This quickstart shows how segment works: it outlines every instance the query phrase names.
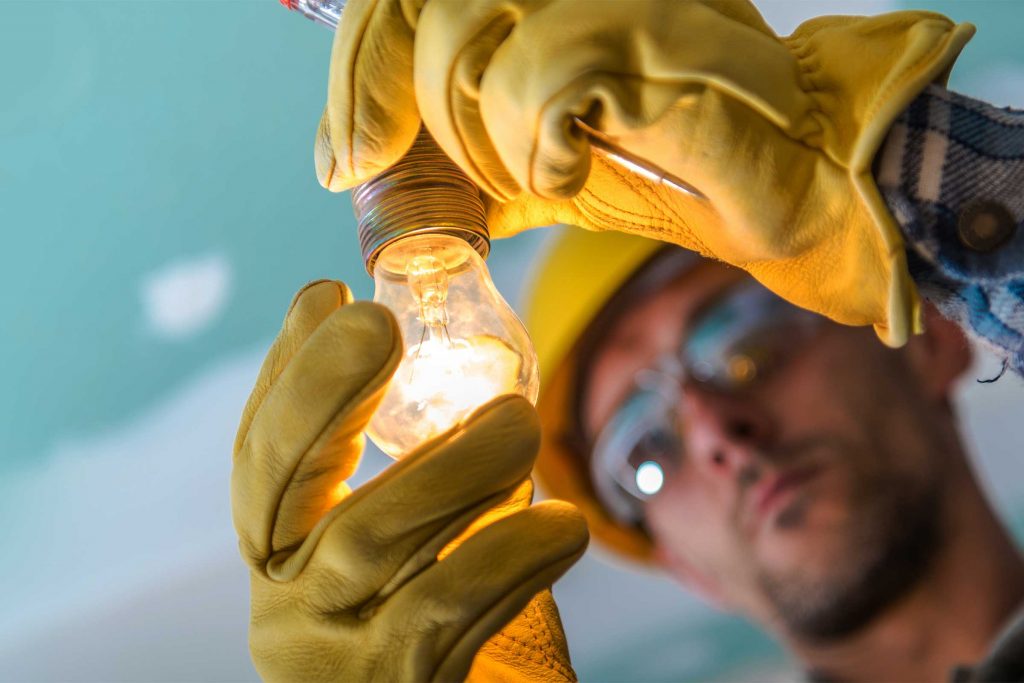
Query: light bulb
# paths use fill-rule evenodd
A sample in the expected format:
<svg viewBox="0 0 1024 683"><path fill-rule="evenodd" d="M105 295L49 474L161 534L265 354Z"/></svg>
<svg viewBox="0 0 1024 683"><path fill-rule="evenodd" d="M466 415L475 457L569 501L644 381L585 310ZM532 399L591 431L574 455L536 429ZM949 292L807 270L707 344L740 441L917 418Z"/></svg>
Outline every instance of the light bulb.
<svg viewBox="0 0 1024 683"><path fill-rule="evenodd" d="M366 432L377 446L393 457L399 457L423 442L457 424L479 406L502 394L517 393L535 402L539 387L537 359L525 327L495 288L482 257L463 239L452 235L424 233L403 238L383 248L374 266L375 292L374 301L387 306L397 318L404 345L403 357L387 391Z"/></svg>
<svg viewBox="0 0 1024 683"><path fill-rule="evenodd" d="M389 307L399 319L405 351L399 369L367 431L372 440L389 455L398 458L422 442L459 422L477 407L503 393L519 393L535 403L539 387L537 359L525 328L494 287L483 260L489 248L489 236L478 190L423 129L406 156L393 167L353 190L353 203L359 223L359 238L364 260L377 285L374 300ZM594 152L653 181L702 199L704 195L690 184L621 149L604 134L574 116L573 122L588 138ZM285 6L333 30L338 24L347 0L279 0Z"/></svg>
<svg viewBox="0 0 1024 683"><path fill-rule="evenodd" d="M362 257L375 281L374 301L388 307L397 319L403 341L403 357L381 403L366 429L371 440L393 458L403 457L425 441L453 427L486 402L503 394L516 393L535 403L539 391L538 361L525 327L498 292L483 261L490 248L484 205L477 187L444 153L425 130L421 130L408 152L392 166L352 191Z"/></svg>

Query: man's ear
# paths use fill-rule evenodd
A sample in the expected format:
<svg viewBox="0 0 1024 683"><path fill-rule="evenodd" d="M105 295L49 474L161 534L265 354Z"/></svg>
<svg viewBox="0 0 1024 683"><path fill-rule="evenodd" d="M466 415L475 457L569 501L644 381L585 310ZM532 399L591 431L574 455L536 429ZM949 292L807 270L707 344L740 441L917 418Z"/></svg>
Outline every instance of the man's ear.
<svg viewBox="0 0 1024 683"><path fill-rule="evenodd" d="M923 334L912 337L908 342L906 351L912 370L919 380L919 384L928 397L938 400L944 400L949 397L956 382L971 364L972 354L970 347L959 325L945 318L930 304L923 303L923 313L925 330Z"/></svg>
<svg viewBox="0 0 1024 683"><path fill-rule="evenodd" d="M727 598L719 583L715 578L700 571L689 561L661 545L655 545L655 557L658 563L670 576L692 592L717 609L728 612L732 612L736 609Z"/></svg>

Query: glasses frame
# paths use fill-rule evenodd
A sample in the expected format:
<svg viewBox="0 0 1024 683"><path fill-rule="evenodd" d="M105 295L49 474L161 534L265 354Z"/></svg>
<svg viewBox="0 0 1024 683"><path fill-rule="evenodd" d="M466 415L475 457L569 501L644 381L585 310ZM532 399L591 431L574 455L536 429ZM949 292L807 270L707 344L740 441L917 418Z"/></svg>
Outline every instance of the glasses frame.
<svg viewBox="0 0 1024 683"><path fill-rule="evenodd" d="M588 465L594 490L605 509L621 522L644 528L644 505L659 492L646 493L637 485L636 474L641 463L634 466L631 457L643 435L653 433L652 425L672 424L679 443L679 454L672 458L675 466L668 471L663 463L656 461L666 478L683 461L684 419L679 407L687 384L691 383L703 390L737 395L761 383L788 364L801 352L827 321L821 316L788 303L753 280L746 280L723 291L688 322L689 331L681 340L676 351L662 354L652 364L634 373L632 389L618 405L612 416L588 445ZM716 355L704 359L703 370L696 372L691 345L695 336L719 316L724 316L718 325L735 325L737 330L723 337L728 341L710 350L743 348L743 342L755 339L767 339L775 343L766 345L775 352L760 358L745 358L754 371L724 378L722 365L713 362L722 358ZM797 333L792 342L782 345L774 336L786 332ZM646 406L650 414L633 415Z"/></svg>

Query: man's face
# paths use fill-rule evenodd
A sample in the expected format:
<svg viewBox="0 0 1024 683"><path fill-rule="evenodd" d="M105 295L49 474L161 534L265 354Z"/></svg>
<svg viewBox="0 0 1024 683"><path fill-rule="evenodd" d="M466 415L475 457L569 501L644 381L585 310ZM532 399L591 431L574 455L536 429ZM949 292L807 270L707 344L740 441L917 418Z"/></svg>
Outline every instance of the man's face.
<svg viewBox="0 0 1024 683"><path fill-rule="evenodd" d="M801 637L829 640L855 631L918 582L941 543L940 510L945 485L942 443L934 424L943 404L924 395L904 351L885 349L870 330L824 323L809 341L794 349L786 365L755 385L738 393L717 392L694 382L685 382L679 407L684 453L680 463L668 471L661 491L646 503L645 517L661 558L672 573L730 606ZM587 433L597 435L630 391L637 371L652 366L658 357L679 349L694 315L747 275L734 269L707 262L621 316L594 357L583 412Z"/></svg>

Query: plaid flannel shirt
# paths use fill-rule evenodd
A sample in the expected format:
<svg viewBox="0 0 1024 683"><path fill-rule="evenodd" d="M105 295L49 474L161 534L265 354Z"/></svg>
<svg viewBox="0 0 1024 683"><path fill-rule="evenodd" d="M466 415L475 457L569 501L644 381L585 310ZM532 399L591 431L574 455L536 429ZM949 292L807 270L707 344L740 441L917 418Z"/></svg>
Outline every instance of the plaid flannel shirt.
<svg viewBox="0 0 1024 683"><path fill-rule="evenodd" d="M876 161L875 176L884 199L902 229L906 244L910 273L921 295L1003 359L1004 365L1024 376L1024 137L1024 112L994 106L930 85L895 122Z"/></svg>

